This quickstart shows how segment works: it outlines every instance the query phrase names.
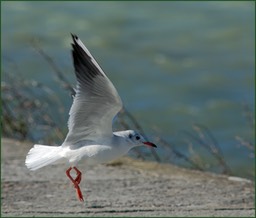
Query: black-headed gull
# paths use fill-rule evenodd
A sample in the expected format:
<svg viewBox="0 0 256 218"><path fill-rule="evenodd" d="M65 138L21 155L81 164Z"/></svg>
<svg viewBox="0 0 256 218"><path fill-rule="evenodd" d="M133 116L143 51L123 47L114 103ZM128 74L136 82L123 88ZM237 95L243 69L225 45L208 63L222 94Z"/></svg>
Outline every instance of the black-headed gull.
<svg viewBox="0 0 256 218"><path fill-rule="evenodd" d="M109 162L127 153L131 148L142 145L146 145L152 147L156 147L156 145L145 140L143 136L133 130L120 131L116 132L112 132L112 122L114 117L122 109L122 102L115 88L98 64L89 51L82 42L76 35L71 34L73 39L72 49L73 62L77 81L76 92L69 114L68 127L69 131L64 141L61 146L52 146L35 144L33 148L31 148L26 157L25 163L28 169L35 170L51 164L57 163L61 160L66 160L70 167L66 170L66 174L74 185L79 200L83 202L83 196L79 186L82 173L77 169L77 165L80 160L84 158L86 165L91 165ZM69 174L73 168L77 174L75 179Z"/></svg>

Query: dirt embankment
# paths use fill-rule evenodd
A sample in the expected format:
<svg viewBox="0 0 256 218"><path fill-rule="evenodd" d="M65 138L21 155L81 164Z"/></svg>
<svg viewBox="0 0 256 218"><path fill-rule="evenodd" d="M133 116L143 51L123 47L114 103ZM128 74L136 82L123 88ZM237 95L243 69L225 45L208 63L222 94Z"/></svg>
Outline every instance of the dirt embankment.
<svg viewBox="0 0 256 218"><path fill-rule="evenodd" d="M239 178L223 176L207 173L183 169L175 166L146 162L132 160L128 158L123 158L109 165L100 165L88 170L84 173L80 188L84 194L85 202L81 203L76 198L75 191L65 174L65 167L60 165L50 166L34 172L28 171L24 165L25 156L32 145L29 143L22 143L9 139L2 139L2 216L47 216L52 217L65 216L69 217L80 216L171 216L231 216L235 217L244 216L255 216L255 211L254 202L255 198L254 185L251 181Z"/></svg>

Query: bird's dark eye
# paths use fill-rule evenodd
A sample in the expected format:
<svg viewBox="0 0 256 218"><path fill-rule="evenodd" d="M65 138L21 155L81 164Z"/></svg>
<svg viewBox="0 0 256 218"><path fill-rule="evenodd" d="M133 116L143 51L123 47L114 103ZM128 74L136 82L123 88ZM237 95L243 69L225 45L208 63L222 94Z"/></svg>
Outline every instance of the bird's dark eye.
<svg viewBox="0 0 256 218"><path fill-rule="evenodd" d="M128 138L129 136L130 140L132 138L132 134L129 134Z"/></svg>
<svg viewBox="0 0 256 218"><path fill-rule="evenodd" d="M138 136L136 136L136 140L139 140L141 138Z"/></svg>

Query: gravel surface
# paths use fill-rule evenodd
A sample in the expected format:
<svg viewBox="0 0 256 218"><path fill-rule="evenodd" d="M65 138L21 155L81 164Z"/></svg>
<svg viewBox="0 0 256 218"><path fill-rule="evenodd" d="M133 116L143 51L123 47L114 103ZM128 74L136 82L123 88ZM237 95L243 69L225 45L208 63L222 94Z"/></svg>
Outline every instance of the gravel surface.
<svg viewBox="0 0 256 218"><path fill-rule="evenodd" d="M80 185L82 191L84 195L85 202L82 203L77 200L75 191L65 174L65 166L58 165L54 165L32 172L26 169L24 162L26 154L31 147L31 143L23 143L10 139L2 139L2 184L2 196L1 215L4 217L10 216L14 217L21 216L31 217L38 216L60 217L111 216L198 216L213 216L218 217L223 216L244 217L255 216L255 208L254 203L255 197L254 183L245 179L218 175L184 169L175 166L134 160L127 158L123 158L107 165L99 165L87 170L83 175L83 179ZM78 168L83 171L82 165Z"/></svg>

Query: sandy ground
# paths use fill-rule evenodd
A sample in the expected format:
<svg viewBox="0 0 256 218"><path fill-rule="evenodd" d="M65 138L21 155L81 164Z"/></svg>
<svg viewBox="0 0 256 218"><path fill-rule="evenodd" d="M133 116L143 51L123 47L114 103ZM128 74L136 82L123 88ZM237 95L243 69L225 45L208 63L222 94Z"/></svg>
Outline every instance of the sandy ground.
<svg viewBox="0 0 256 218"><path fill-rule="evenodd" d="M183 169L172 165L166 165L148 162L137 161L127 158L123 158L108 165L100 165L86 171L80 186L84 194L85 202L82 203L78 201L75 194L75 190L71 185L65 174L65 168L58 165L50 166L37 171L31 172L26 169L24 165L24 161L26 154L32 145L29 143L22 143L9 139L2 139L2 166L1 170L2 182L2 196L1 215L14 217L21 216L31 217L36 216L62 217L109 216L191 216L231 216L235 217L246 216L255 216L255 208L254 204L255 196L254 183L248 180Z"/></svg>

